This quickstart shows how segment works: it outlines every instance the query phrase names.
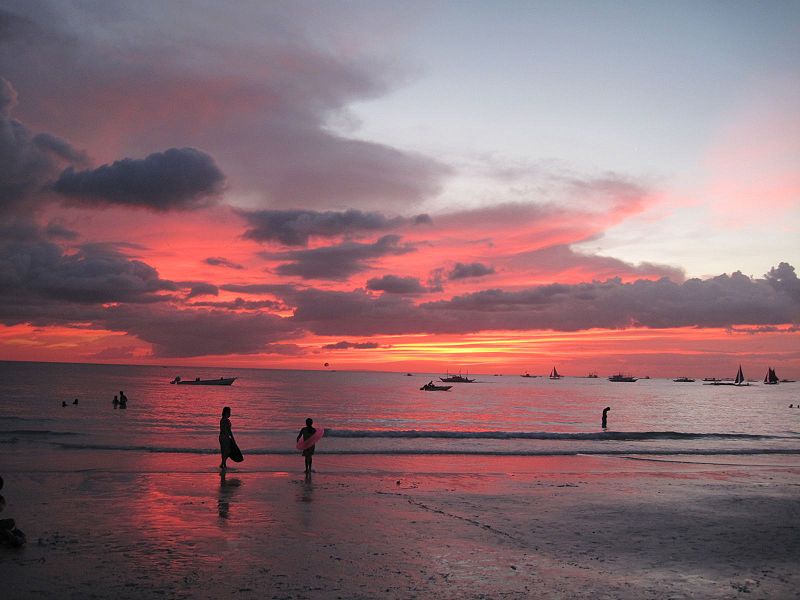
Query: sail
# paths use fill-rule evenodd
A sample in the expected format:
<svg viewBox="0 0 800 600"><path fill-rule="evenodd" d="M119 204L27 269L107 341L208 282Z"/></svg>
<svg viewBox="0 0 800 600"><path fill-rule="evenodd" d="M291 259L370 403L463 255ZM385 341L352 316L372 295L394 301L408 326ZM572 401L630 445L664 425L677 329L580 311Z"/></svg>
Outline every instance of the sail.
<svg viewBox="0 0 800 600"><path fill-rule="evenodd" d="M743 383L746 381L745 380L742 369L740 364L739 367L734 383L738 385Z"/></svg>
<svg viewBox="0 0 800 600"><path fill-rule="evenodd" d="M560 376L555 366L554 366L550 375L550 378L559 378Z"/></svg>
<svg viewBox="0 0 800 600"><path fill-rule="evenodd" d="M763 383L771 384L775 384L779 382L779 380L776 374L775 369L769 367Z"/></svg>

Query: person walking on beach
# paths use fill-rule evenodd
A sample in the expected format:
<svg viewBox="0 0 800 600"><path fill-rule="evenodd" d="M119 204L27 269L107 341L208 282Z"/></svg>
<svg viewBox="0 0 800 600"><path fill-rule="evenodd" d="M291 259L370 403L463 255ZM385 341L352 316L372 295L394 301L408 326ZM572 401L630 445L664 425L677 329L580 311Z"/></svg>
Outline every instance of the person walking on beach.
<svg viewBox="0 0 800 600"><path fill-rule="evenodd" d="M221 460L220 469L227 469L227 460L230 456L233 442L233 438L230 419L231 411L230 407L225 406L222 411L222 415L220 421L220 428L219 439L221 455Z"/></svg>
<svg viewBox="0 0 800 600"><path fill-rule="evenodd" d="M601 425L604 430L607 428L607 414L609 410L610 412L610 407L607 407L603 409L602 414L602 420Z"/></svg>
<svg viewBox="0 0 800 600"><path fill-rule="evenodd" d="M313 426L313 420L310 418L306 418L306 426L301 429L297 437L298 442L302 436L303 440L307 440L313 436L317 431ZM311 473L312 462L315 449L315 444L301 451L305 459L305 473L307 474Z"/></svg>

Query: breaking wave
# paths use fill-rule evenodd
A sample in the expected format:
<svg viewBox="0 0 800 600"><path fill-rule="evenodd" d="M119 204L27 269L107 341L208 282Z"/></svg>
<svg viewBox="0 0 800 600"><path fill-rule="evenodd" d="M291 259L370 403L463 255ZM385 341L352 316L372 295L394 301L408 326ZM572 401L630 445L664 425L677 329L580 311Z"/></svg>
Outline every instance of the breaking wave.
<svg viewBox="0 0 800 600"><path fill-rule="evenodd" d="M619 431L590 432L582 433L542 432L471 431L454 431L438 430L434 431L418 430L342 430L326 429L325 437L348 438L396 438L415 439L420 438L443 439L478 439L511 440L518 439L541 440L587 440L604 441L687 440L709 439L726 440L753 440L771 438L780 438L781 436L728 433L705 433L662 431L631 432Z"/></svg>

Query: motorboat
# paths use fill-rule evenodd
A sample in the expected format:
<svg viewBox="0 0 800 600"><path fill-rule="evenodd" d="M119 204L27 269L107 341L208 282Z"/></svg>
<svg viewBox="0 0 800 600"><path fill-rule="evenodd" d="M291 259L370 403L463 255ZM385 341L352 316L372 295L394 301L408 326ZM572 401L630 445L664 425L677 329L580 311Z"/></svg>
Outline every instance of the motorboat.
<svg viewBox="0 0 800 600"><path fill-rule="evenodd" d="M230 386L238 377L225 378L221 377L217 379L201 379L198 377L193 380L183 380L180 376L176 376L170 383L172 384L189 385L207 385Z"/></svg>
<svg viewBox="0 0 800 600"><path fill-rule="evenodd" d="M422 391L447 391L453 387L449 385L445 386L438 385L431 383L423 385L420 389Z"/></svg>

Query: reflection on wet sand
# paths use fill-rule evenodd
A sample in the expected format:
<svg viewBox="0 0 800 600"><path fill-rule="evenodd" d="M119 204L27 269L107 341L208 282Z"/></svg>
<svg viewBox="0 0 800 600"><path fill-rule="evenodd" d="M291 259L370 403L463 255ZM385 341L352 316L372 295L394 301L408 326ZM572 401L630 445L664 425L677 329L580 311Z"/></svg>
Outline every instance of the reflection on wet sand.
<svg viewBox="0 0 800 600"><path fill-rule="evenodd" d="M305 474L304 480L301 486L301 493L298 500L302 502L312 502L313 498L313 482L310 471Z"/></svg>
<svg viewBox="0 0 800 600"><path fill-rule="evenodd" d="M227 478L225 470L220 473L220 484L218 494L218 513L221 518L228 519L229 515L230 502L238 489L241 485L241 480L238 478Z"/></svg>

